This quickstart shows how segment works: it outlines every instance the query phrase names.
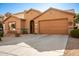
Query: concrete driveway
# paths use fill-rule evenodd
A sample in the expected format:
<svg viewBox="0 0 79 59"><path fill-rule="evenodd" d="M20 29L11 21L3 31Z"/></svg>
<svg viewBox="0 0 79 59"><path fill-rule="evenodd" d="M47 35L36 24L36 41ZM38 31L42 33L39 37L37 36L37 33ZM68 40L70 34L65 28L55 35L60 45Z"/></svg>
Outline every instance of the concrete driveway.
<svg viewBox="0 0 79 59"><path fill-rule="evenodd" d="M39 34L35 35L34 34L32 35L33 34L29 34L27 35L23 35L20 37L6 37L2 38L3 40L4 41L0 42L0 56L60 56L64 54L64 50L66 46L68 38L68 36L66 35L37 35Z"/></svg>

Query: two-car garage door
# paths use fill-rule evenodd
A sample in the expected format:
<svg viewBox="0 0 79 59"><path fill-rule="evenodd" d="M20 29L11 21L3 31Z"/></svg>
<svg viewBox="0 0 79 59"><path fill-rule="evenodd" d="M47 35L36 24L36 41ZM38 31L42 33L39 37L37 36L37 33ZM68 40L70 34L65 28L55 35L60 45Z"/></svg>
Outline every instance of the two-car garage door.
<svg viewBox="0 0 79 59"><path fill-rule="evenodd" d="M50 19L52 20L45 20L39 21L39 33L46 34L68 34L68 20L66 19L54 19L56 20Z"/></svg>

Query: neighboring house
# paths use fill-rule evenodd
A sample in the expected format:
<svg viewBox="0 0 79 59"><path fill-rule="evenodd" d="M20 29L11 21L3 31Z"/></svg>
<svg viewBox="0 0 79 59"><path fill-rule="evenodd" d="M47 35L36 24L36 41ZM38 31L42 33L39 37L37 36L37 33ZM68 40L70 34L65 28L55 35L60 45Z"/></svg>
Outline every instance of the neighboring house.
<svg viewBox="0 0 79 59"><path fill-rule="evenodd" d="M75 14L75 13L67 11L61 10L54 8L49 8L49 9L42 13L39 11L34 9L30 9L30 10L19 13L12 15L9 17L5 18L3 22L4 26L4 31L5 35L12 31L14 31L14 30L20 33L21 33L21 28L26 28L29 34L30 33L45 34L68 34L71 28L72 30L73 26L73 22ZM11 27L12 26L14 27Z"/></svg>

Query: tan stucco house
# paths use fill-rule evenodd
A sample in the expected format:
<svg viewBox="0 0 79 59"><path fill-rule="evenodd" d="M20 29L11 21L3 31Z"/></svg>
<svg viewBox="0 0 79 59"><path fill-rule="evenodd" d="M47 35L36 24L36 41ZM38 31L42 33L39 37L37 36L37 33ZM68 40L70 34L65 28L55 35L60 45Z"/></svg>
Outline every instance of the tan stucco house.
<svg viewBox="0 0 79 59"><path fill-rule="evenodd" d="M44 12L40 12L40 11L34 9L30 9L30 10L19 13L17 13L5 18L3 21L4 33L5 35L15 30L16 31L20 33L21 33L21 28L27 28L28 33L32 33L43 34L68 34L71 28L72 30L73 26L73 23L75 22L73 22L75 14L74 12L66 10L62 10L54 8L50 8ZM10 27L14 24L15 24L14 28L12 28Z"/></svg>

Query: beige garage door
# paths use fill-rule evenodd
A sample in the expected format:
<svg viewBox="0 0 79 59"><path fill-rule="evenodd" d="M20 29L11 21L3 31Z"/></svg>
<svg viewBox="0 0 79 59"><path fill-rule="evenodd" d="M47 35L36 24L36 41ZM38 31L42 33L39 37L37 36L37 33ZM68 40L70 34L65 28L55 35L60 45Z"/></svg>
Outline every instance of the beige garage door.
<svg viewBox="0 0 79 59"><path fill-rule="evenodd" d="M40 21L39 24L39 33L48 34L68 34L68 23L67 19L58 19L56 20L48 20Z"/></svg>

